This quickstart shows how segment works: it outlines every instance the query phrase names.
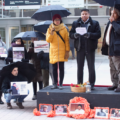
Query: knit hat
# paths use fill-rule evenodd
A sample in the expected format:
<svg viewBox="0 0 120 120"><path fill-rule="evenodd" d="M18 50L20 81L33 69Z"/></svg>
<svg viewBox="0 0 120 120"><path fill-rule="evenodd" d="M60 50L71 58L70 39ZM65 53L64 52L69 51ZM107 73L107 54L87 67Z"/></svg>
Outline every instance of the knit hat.
<svg viewBox="0 0 120 120"><path fill-rule="evenodd" d="M55 14L52 19L53 21L57 18L59 18L61 21L61 16L59 14Z"/></svg>

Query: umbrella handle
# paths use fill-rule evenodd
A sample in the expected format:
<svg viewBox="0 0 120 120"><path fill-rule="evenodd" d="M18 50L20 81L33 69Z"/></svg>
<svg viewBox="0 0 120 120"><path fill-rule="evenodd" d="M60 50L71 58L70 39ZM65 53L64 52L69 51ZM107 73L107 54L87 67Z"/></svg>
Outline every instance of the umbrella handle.
<svg viewBox="0 0 120 120"><path fill-rule="evenodd" d="M115 8L116 0L114 0L114 5L113 10Z"/></svg>

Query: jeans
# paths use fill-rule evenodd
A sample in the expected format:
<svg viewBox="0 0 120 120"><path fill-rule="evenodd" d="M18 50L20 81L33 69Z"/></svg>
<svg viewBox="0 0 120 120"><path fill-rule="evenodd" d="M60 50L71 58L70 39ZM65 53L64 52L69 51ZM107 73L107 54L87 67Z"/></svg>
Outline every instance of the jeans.
<svg viewBox="0 0 120 120"><path fill-rule="evenodd" d="M4 95L4 99L5 98L7 103L10 103L11 99L17 99L17 102L22 103L23 101L28 95L19 95L13 96L9 93L5 93ZM29 92L28 93L29 95Z"/></svg>

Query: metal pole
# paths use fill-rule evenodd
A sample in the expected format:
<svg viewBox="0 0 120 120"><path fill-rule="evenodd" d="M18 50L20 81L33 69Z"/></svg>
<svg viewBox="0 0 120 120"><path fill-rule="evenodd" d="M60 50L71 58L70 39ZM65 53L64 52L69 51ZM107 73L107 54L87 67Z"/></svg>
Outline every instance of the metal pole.
<svg viewBox="0 0 120 120"><path fill-rule="evenodd" d="M3 0L2 1L2 19L3 17Z"/></svg>

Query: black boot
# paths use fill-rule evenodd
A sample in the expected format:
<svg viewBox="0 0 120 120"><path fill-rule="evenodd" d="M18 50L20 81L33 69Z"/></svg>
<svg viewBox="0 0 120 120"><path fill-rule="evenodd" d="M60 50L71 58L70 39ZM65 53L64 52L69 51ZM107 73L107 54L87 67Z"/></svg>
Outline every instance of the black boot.
<svg viewBox="0 0 120 120"><path fill-rule="evenodd" d="M0 91L0 104L4 104L4 103L1 99L2 95L2 91Z"/></svg>
<svg viewBox="0 0 120 120"><path fill-rule="evenodd" d="M118 87L116 86L112 86L107 89L109 90L114 90Z"/></svg>
<svg viewBox="0 0 120 120"><path fill-rule="evenodd" d="M50 88L53 89L58 89L58 88L57 84L55 84Z"/></svg>

